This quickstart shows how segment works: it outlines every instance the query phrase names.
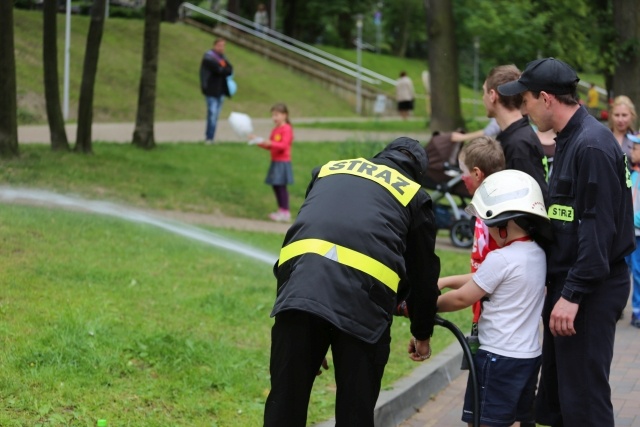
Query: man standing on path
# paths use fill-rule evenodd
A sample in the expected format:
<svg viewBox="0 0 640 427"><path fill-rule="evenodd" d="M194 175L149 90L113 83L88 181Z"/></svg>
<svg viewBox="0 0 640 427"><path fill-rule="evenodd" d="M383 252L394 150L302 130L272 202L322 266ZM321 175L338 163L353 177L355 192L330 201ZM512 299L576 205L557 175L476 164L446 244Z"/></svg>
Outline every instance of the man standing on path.
<svg viewBox="0 0 640 427"><path fill-rule="evenodd" d="M522 94L516 94L511 96L500 94L497 89L500 85L519 79L521 71L513 65L502 65L492 68L483 84L483 101L489 118L495 118L501 130L496 139L500 142L505 158L505 169L513 169L522 171L533 177L539 185L546 200L547 194L546 174L543 162L545 158L542 146L538 137L529 123L528 118L523 116L520 110L522 103Z"/></svg>
<svg viewBox="0 0 640 427"><path fill-rule="evenodd" d="M630 181L625 157L611 132L578 104L577 90L578 76L569 65L553 57L531 61L518 80L498 86L498 93L511 96L523 93L523 108L542 132L552 129L557 133L553 173L550 178L548 215L555 233L555 242L549 246L547 253L547 292L543 314L544 329L542 370L539 391L536 401L536 420L539 424L569 427L587 426L614 427L614 419L609 380L616 324L627 302L630 286L629 271L624 259L635 247Z"/></svg>
<svg viewBox="0 0 640 427"><path fill-rule="evenodd" d="M225 45L225 39L219 38L214 41L213 48L204 53L200 68L200 76L201 90L206 99L207 109L207 119L205 137L205 144L212 144L214 140L217 122L222 107L224 96L231 96L227 84L227 77L233 73L233 67L224 55Z"/></svg>
<svg viewBox="0 0 640 427"><path fill-rule="evenodd" d="M434 329L440 263L435 251L436 228L431 199L421 188L421 182L428 165L426 153L417 141L404 137L395 140L374 157L334 161L314 170L304 203L286 235L275 270L277 281L277 297L272 313L275 318L272 334L270 367L271 389L265 405L264 427L305 427L310 394L315 377L329 348L332 352L337 389L335 410L336 426L374 427L373 415L385 366L390 352L390 328L398 298L405 299L409 307L412 338L407 349L413 361L424 361L431 355L430 338Z"/></svg>

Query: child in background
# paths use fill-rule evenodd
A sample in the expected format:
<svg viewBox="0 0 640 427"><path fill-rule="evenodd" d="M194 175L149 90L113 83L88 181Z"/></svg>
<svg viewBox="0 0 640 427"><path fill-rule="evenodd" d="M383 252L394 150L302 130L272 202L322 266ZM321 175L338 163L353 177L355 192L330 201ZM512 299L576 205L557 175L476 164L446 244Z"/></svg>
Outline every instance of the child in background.
<svg viewBox="0 0 640 427"><path fill-rule="evenodd" d="M485 179L494 173L502 170L505 166L505 159L500 143L491 137L483 136L474 139L464 146L459 155L459 162L462 173L462 179L467 189L472 196ZM475 218L474 239L471 256L471 273L444 277L440 278L437 285L441 289L447 288L457 289L469 281L482 263L489 252L498 247L491 237L487 227L480 218ZM481 306L479 302L473 306L473 317L471 335L478 336L477 324L480 316Z"/></svg>
<svg viewBox="0 0 640 427"><path fill-rule="evenodd" d="M479 319L479 348L474 356L480 394L480 421L483 426L511 426L517 421L529 424L535 420L532 411L542 352L539 340L539 325L544 301L546 270L546 254L536 241L548 241L551 237L551 229L540 187L532 177L518 170L504 170L490 176L480 185L466 211L484 222L497 248L489 253L472 278L458 289L445 293L438 298L438 312L458 311L482 300L483 309ZM462 421L471 423L473 419L473 398L472 377L469 376L465 397Z"/></svg>
<svg viewBox="0 0 640 427"><path fill-rule="evenodd" d="M632 315L630 324L634 327L640 328L640 178L640 134L627 134L627 138L633 142L630 160L633 166L633 171L631 172L632 190L632 195L634 214L634 220L636 244L636 249L627 258L628 264L631 270L633 280L632 293Z"/></svg>
<svg viewBox="0 0 640 427"><path fill-rule="evenodd" d="M291 163L291 150L293 139L293 131L289 119L289 113L286 105L282 103L277 103L271 109L271 115L275 126L271 133L268 141L262 141L257 143L258 146L271 152L271 164L264 183L272 186L274 191L278 207L277 211L269 214L269 218L274 221L281 222L289 222L291 218L289 207L289 195L287 189L287 185L293 184L293 173ZM254 135L248 135L251 140L260 139Z"/></svg>

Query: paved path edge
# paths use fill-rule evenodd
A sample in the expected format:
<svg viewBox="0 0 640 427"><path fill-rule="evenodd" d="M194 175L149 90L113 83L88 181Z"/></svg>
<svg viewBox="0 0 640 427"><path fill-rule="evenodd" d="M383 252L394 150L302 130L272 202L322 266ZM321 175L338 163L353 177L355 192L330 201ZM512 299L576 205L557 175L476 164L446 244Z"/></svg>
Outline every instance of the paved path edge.
<svg viewBox="0 0 640 427"><path fill-rule="evenodd" d="M412 416L436 394L445 388L462 373L460 369L463 352L458 342L456 341L431 359L417 368L410 374L394 383L392 389L381 391L374 412L374 422L376 427L395 427ZM330 427L335 426L335 418L315 425L315 427Z"/></svg>

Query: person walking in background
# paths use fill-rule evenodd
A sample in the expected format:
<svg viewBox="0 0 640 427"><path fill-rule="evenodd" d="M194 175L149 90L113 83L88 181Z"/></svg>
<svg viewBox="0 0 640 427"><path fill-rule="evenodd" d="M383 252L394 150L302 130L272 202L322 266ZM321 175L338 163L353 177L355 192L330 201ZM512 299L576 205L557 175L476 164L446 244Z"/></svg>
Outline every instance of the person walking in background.
<svg viewBox="0 0 640 427"><path fill-rule="evenodd" d="M551 233L542 193L536 181L526 173L515 170L502 170L486 178L475 193L466 211L484 222L497 248L489 254L473 276L459 288L441 295L438 300L438 312L458 311L482 300L483 309L479 321L479 348L474 356L474 364L478 372L480 411L479 418L482 426L511 426L517 421L534 426L533 404L541 361L541 348L539 340L539 323L544 300L546 267L545 253L538 243L538 239L548 241ZM465 395L462 421L470 424L473 420L473 377L469 376Z"/></svg>
<svg viewBox="0 0 640 427"><path fill-rule="evenodd" d="M274 272L277 278L277 296L271 315L276 317L272 332L270 366L271 388L265 406L264 427L305 427L310 395L314 380L329 348L332 352L337 388L335 410L336 426L374 427L374 409L380 390L382 376L389 357L393 312L399 298L406 299L411 310L410 325L412 337L408 346L409 358L418 362L428 359L431 353L430 338L434 330L440 261L435 252L436 229L432 201L420 184L429 164L425 151L416 140L402 137L393 141L374 157L331 161L313 171L304 202L293 224L287 232Z"/></svg>
<svg viewBox="0 0 640 427"><path fill-rule="evenodd" d="M200 76L201 92L205 96L207 108L205 139L205 144L213 144L218 120L225 96L229 97L230 93L227 84L227 77L233 73L233 67L224 54L226 42L223 38L219 38L214 41L212 49L205 52L201 62L200 71Z"/></svg>
<svg viewBox="0 0 640 427"><path fill-rule="evenodd" d="M269 26L269 17L264 3L259 3L257 7L257 11L255 12L254 19L254 25L257 31L266 32L266 30Z"/></svg>
<svg viewBox="0 0 640 427"><path fill-rule="evenodd" d="M594 83L591 83L589 89L587 93L587 109L591 115L597 119L599 119L599 104L600 104L598 92Z"/></svg>
<svg viewBox="0 0 640 427"><path fill-rule="evenodd" d="M277 211L269 214L269 218L274 221L283 222L289 222L291 218L289 207L289 194L287 189L287 185L292 185L294 181L291 163L291 152L293 140L293 130L289 118L289 114L287 106L281 102L271 107L271 115L275 126L270 135L269 140L258 142L257 145L262 148L270 151L271 155L271 163L264 183L272 186L274 191L278 207ZM249 138L255 141L258 137L250 134Z"/></svg>
<svg viewBox="0 0 640 427"><path fill-rule="evenodd" d="M411 79L407 75L406 71L402 71L396 85L396 94L397 108L401 117L406 120L413 110L414 108L415 93L414 86Z"/></svg>
<svg viewBox="0 0 640 427"><path fill-rule="evenodd" d="M553 58L545 58L530 62L518 80L498 86L498 92L506 96L523 95L523 105L532 120L542 133L552 129L557 133L553 172L549 179L548 213L556 239L547 246L547 290L543 312L544 333L542 366L539 390L536 400L536 420L539 424L555 426L614 426L614 418L609 379L616 325L629 296L630 278L625 259L635 248L632 201L629 176L625 156L610 131L579 105L577 93L578 75L568 64Z"/></svg>
<svg viewBox="0 0 640 427"><path fill-rule="evenodd" d="M609 121L609 126L622 150L626 155L628 160L631 161L631 151L634 143L626 136L635 132L637 117L635 106L629 97L622 95L614 98L610 108Z"/></svg>
<svg viewBox="0 0 640 427"><path fill-rule="evenodd" d="M635 230L636 248L632 254L628 257L628 263L631 270L633 283L632 290L632 315L630 324L634 327L640 328L640 179L638 179L640 175L640 135L630 135L627 137L633 142L633 146L630 160L634 166L631 173L632 189L632 195L634 215L634 224Z"/></svg>

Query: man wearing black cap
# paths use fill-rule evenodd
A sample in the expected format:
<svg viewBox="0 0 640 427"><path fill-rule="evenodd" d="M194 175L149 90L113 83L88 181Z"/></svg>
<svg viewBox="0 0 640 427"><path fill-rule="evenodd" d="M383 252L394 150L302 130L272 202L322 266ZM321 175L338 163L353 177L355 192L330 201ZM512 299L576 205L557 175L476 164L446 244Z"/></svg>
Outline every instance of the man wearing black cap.
<svg viewBox="0 0 640 427"><path fill-rule="evenodd" d="M390 351L390 328L398 299L406 299L410 312L412 338L407 350L414 361L425 361L431 354L430 339L434 327L440 266L439 259L435 254L435 221L430 197L420 186L428 165L426 153L417 141L403 137L395 140L374 157L332 161L313 171L304 204L285 237L279 260L274 268L277 279L277 295L272 314L276 319L273 327L270 365L271 389L265 405L264 427L302 427L306 425L307 411L311 389L326 352L331 346L336 378L336 425L374 427L373 415L383 373Z"/></svg>
<svg viewBox="0 0 640 427"><path fill-rule="evenodd" d="M613 353L616 323L627 302L630 287L629 274L624 258L635 246L630 182L625 157L611 132L579 105L576 91L579 78L569 65L552 57L530 62L518 80L499 86L498 91L505 95L523 94L523 107L541 132L553 129L557 134L554 167L549 183L549 215L555 234L555 242L549 246L547 253L547 294L543 314L544 330L542 371L536 405L536 421L542 425L563 426L615 426L608 379Z"/></svg>

